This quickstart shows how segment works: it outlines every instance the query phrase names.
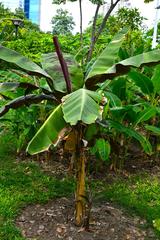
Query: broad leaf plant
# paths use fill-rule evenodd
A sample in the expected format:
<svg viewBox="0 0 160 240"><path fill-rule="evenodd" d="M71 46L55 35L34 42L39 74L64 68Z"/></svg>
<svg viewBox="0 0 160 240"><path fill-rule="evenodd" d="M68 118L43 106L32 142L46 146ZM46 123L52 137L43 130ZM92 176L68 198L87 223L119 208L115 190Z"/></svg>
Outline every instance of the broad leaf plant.
<svg viewBox="0 0 160 240"><path fill-rule="evenodd" d="M18 83L8 82L0 83L0 94L1 98L5 98L8 92L21 88L25 89L24 95L10 101L0 109L0 116L2 116L12 108L15 109L24 105L28 105L44 101L48 101L53 104L53 110L36 134L29 143L26 151L31 154L36 154L48 150L52 144L55 146L63 139L65 139L65 148L69 150L72 154L72 159L74 162L77 186L75 193L75 222L77 226L87 225L86 220L86 203L85 168L87 159L85 155L86 143L94 136L92 127L94 124L94 130L99 125L105 128L114 128L138 140L146 152L150 154L151 150L149 143L145 137L130 127L125 127L121 124L109 118L108 110L110 107L109 102L116 102L118 98L113 98L113 95L99 86L102 84L106 84L117 77L128 73L133 68L140 68L144 65L153 63L157 65L160 61L160 50L156 50L142 54L120 61L118 55L127 30L122 30L112 40L93 64L89 68L85 74L75 61L74 57L68 54L62 54L57 37L53 37L56 52L43 55L41 66L38 65L16 52L3 46L0 46L0 53L1 65L4 61L16 66L17 74L22 74L22 70L29 75L34 76L36 80L40 84L26 83ZM101 138L97 142L97 148L103 158L108 157L110 150L110 144ZM41 84L45 80L45 84ZM133 72L131 72L132 77L133 77Z"/></svg>

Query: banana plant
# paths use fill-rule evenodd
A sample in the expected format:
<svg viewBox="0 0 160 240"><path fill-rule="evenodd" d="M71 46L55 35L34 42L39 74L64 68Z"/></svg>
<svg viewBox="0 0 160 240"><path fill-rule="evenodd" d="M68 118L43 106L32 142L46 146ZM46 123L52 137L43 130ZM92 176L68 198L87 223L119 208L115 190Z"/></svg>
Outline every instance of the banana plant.
<svg viewBox="0 0 160 240"><path fill-rule="evenodd" d="M109 100L109 107L110 105L109 114L111 119L117 121L125 126L130 126L132 130L136 130L140 133L146 136L147 139L153 139L158 147L158 141L159 135L152 131L149 132L149 128L144 127L145 122L155 125L150 128L159 129L154 126L159 126L159 88L160 84L159 77L159 65L156 66L152 68L144 67L136 70L132 68L130 72L125 76L116 78L115 81L111 81L103 84L101 86L105 95ZM109 130L106 133L107 137L112 143L113 148L112 151L112 158L111 162L114 169L122 167L129 147L131 146L131 140L129 134L127 138L124 139L124 133L126 136L126 131L122 131L122 127L118 127L115 132L115 129ZM149 148L151 154L151 146L148 145L147 149L144 149L143 141L139 141L145 152L149 154ZM117 158L117 154L121 156L122 154L123 156L122 160ZM156 145L153 149L153 151L159 149ZM116 143L121 141L121 146ZM150 77L146 75L149 71ZM116 147L115 155L113 150ZM145 68L146 74L143 73ZM150 136L154 134L154 137ZM120 155L119 151L122 153ZM157 141L154 140L157 139Z"/></svg>
<svg viewBox="0 0 160 240"><path fill-rule="evenodd" d="M86 219L86 203L85 174L86 157L85 156L85 139L86 129L92 124L103 125L106 127L114 127L118 128L116 124L107 119L107 113L106 109L107 103L106 98L103 93L103 91L99 91L98 83L102 83L107 80L111 80L118 76L128 73L132 67L138 68L145 64L158 64L160 61L160 50L156 50L133 57L122 61L118 61L118 56L119 50L125 37L126 31L123 30L115 36L112 42L110 42L85 75L70 55L63 55L60 49L57 37L53 38L56 51L56 54L50 53L43 56L42 61L42 65L40 66L32 62L28 59L13 51L0 45L0 59L14 64L21 69L25 70L27 74L36 76L39 82L45 78L48 85L44 87L39 84L38 88L30 91L39 91L37 96L37 92L33 94L27 94L19 99L14 99L2 108L0 112L0 117L12 108L16 108L25 104L29 104L40 101L47 100L53 102L53 111L30 142L26 150L31 154L35 154L47 150L52 145L56 146L65 136L66 142L64 146L72 152L76 170L76 175L77 185L75 193L75 223L79 226L85 225ZM139 140L139 135L135 135L131 130L124 129L124 133L130 132L131 135ZM3 82L0 87L0 93L4 87ZM100 146L105 145L101 140ZM145 139L142 143L146 146Z"/></svg>
<svg viewBox="0 0 160 240"><path fill-rule="evenodd" d="M159 75L160 71L160 65L158 65L152 69L148 70L149 69L145 68L140 71L138 71L132 70L129 75L130 79L138 86L139 90L140 93L141 91L141 96L140 101L141 99L142 106L140 110L137 114L134 124L135 126L140 125L143 130L143 131L147 131L147 135L148 139L153 137L154 141L155 149L155 153L159 151L159 146L158 148L159 140L158 129L160 125L159 119L160 113L159 111L160 107L160 79ZM157 129L157 133L156 135L156 131Z"/></svg>

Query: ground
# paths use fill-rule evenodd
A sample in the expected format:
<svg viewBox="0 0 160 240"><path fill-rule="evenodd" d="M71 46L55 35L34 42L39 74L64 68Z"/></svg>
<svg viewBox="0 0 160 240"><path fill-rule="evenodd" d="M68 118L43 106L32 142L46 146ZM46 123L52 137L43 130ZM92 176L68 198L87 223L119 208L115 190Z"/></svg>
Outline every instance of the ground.
<svg viewBox="0 0 160 240"><path fill-rule="evenodd" d="M147 221L135 215L130 215L123 209L107 201L101 200L93 202L92 210L91 212L90 227L87 231L82 227L76 227L74 223L74 198L67 198L63 197L55 200L51 200L46 204L36 204L30 205L23 209L16 219L16 226L21 230L22 234L26 239L31 240L55 240L59 239L74 240L125 240L147 240L151 239L155 240L160 238L155 236L153 229L147 226ZM66 173L67 175L67 165L62 161L54 161L54 165L48 165L43 162L43 171L49 174L55 175L59 178L63 178ZM135 165L133 165L133 171L135 171ZM146 166L150 166L150 164Z"/></svg>
<svg viewBox="0 0 160 240"><path fill-rule="evenodd" d="M16 224L22 231L23 236L30 240L55 240L59 239L74 240L132 240L138 240L151 239L155 240L157 239L154 234L152 229L145 229L146 221L139 218L135 216L129 217L123 210L113 206L107 202L103 202L97 203L93 206L92 211L91 223L89 231L85 231L84 229L75 226L73 217L74 209L73 199L62 198L53 201L49 201L47 204L43 205L38 204L29 206L24 209L18 217L16 221Z"/></svg>

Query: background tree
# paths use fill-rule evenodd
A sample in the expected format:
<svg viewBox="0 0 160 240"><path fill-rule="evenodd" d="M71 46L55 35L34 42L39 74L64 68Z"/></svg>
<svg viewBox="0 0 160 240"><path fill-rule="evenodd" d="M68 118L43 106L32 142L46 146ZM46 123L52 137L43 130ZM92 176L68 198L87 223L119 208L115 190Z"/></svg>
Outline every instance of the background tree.
<svg viewBox="0 0 160 240"><path fill-rule="evenodd" d="M144 36L144 29L142 28L143 18L137 8L134 9L122 8L109 17L101 34L95 45L94 50L92 56L92 61L94 61L95 57L101 53L101 52L105 47L112 39L115 33L119 31L124 27L126 27L131 30L128 32L126 40L123 46L124 49L123 56L121 56L123 59L128 56L132 56L143 52L144 51L148 51L150 48L150 44L146 38ZM103 19L103 15L98 15L95 28L96 30L97 31L102 23ZM83 36L88 36L88 38L90 37L92 30L92 25L93 19L92 19L89 26L85 31L85 35ZM88 42L88 46L90 44L89 40ZM86 40L86 37L83 38Z"/></svg>
<svg viewBox="0 0 160 240"><path fill-rule="evenodd" d="M8 38L13 31L14 29L14 27L10 19L13 18L13 14L10 10L9 8L5 8L3 4L1 2L0 4L0 40Z"/></svg>
<svg viewBox="0 0 160 240"><path fill-rule="evenodd" d="M94 16L92 26L92 28L90 40L90 45L86 62L88 62L91 60L93 51L96 43L98 40L106 25L106 23L108 20L108 19L115 8L120 1L121 0L108 0L107 2L103 0L88 0L93 3L97 5ZM96 24L100 8L103 4L105 4L108 3L109 5L109 7L103 17L101 24L100 24L98 29L96 29ZM68 0L57 0L53 0L53 4L61 4L61 3L65 4L67 1ZM148 3L154 1L152 0L144 0L145 3ZM74 2L77 0L69 0L68 1L72 2ZM82 2L80 1L79 1L80 3ZM79 21L82 22L82 21L83 20ZM82 13L81 16L82 18ZM81 39L82 41L82 36ZM83 45L82 43L81 45Z"/></svg>
<svg viewBox="0 0 160 240"><path fill-rule="evenodd" d="M11 13L12 12L8 9L10 8L5 8L3 4L3 3L0 2L0 18L4 17Z"/></svg>
<svg viewBox="0 0 160 240"><path fill-rule="evenodd" d="M83 25L82 21L83 17L82 8L82 0L79 0L79 7L80 21L80 40L81 50L83 47ZM53 0L52 4L53 3L54 4L58 4L58 5L62 3L65 4L66 2L66 0ZM70 0L70 2L74 2L77 0Z"/></svg>
<svg viewBox="0 0 160 240"><path fill-rule="evenodd" d="M136 30L141 28L142 26L142 22L143 24L144 17L142 17L138 9L139 8L131 8L133 9L125 8L121 8L117 11L116 18L116 24L120 25L119 26L119 28L121 28L125 26L127 26L133 30L137 29Z"/></svg>
<svg viewBox="0 0 160 240"><path fill-rule="evenodd" d="M0 4L0 40L3 45L20 52L34 61L39 62L41 55L41 53L46 52L51 50L50 46L52 46L52 40L50 35L41 32L38 25L32 22L26 18L24 13L22 9L20 8L15 9L15 11L12 11L4 6L1 2ZM15 35L15 27L12 21L12 20L16 19L21 19L23 24L18 27L18 35L16 39Z"/></svg>
<svg viewBox="0 0 160 240"><path fill-rule="evenodd" d="M145 3L148 3L153 1L155 0L144 0Z"/></svg>
<svg viewBox="0 0 160 240"><path fill-rule="evenodd" d="M40 31L39 27L38 25L33 23L25 17L24 11L20 8L15 9L15 11L14 12L7 8L1 3L0 4L0 40L4 42L9 41L15 40L15 30L16 30L14 25L13 22L14 19L18 19L22 20L22 22L18 28L18 39L23 38L23 36L26 32L30 31Z"/></svg>
<svg viewBox="0 0 160 240"><path fill-rule="evenodd" d="M144 19L141 15L138 9L136 8L131 9L127 8L120 8L115 14L109 17L103 30L102 34L107 35L113 35L121 29L127 26L129 29L134 30L141 30L142 28L142 24ZM96 25L96 29L98 29L102 23L103 19L103 15L98 15ZM89 26L85 31L86 32L91 33L92 29L92 24L93 20L90 21Z"/></svg>
<svg viewBox="0 0 160 240"><path fill-rule="evenodd" d="M20 18L23 19L25 19L25 14L23 10L24 9L19 7L15 9L15 15Z"/></svg>
<svg viewBox="0 0 160 240"><path fill-rule="evenodd" d="M51 24L52 23L53 34L59 34L57 35L61 34L62 35L71 34L73 29L74 29L75 23L72 16L67 10L59 9L56 11L56 15L52 18Z"/></svg>

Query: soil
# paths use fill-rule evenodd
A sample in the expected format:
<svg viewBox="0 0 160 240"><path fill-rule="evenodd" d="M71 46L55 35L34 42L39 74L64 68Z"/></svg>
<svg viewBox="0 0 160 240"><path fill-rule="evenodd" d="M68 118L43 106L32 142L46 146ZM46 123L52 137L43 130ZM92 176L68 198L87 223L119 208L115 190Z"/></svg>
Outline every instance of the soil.
<svg viewBox="0 0 160 240"><path fill-rule="evenodd" d="M61 198L50 201L44 205L37 204L27 206L16 219L16 225L21 231L24 237L29 240L56 240L60 239L73 240L141 240L158 240L154 233L153 229L149 228L145 220L135 216L131 216L124 210L108 202L100 201L93 204L91 213L90 226L89 231L82 227L76 227L74 223L74 199ZM50 175L53 175L61 179L67 175L68 169L68 160L61 159L59 155L53 160L46 162L42 155L40 162L43 171ZM140 169L142 170L139 158L136 163L135 158L129 158L133 161L129 161L128 169L124 168L122 174L124 178ZM145 171L149 171L151 174L160 173L160 168L152 165L153 160L145 160L146 166L143 160L143 167ZM92 177L96 176L97 177L107 181L113 177L113 178L117 175L110 172L103 168L103 170L99 175L92 172Z"/></svg>
<svg viewBox="0 0 160 240"><path fill-rule="evenodd" d="M21 229L23 236L30 240L57 240L59 239L74 240L138 240L150 239L157 240L151 228L146 228L146 221L139 218L135 216L130 217L120 209L113 206L107 202L102 202L95 204L92 208L92 217L90 223L90 227L87 232L83 227L75 227L73 216L74 216L74 208L73 199L62 198L55 200L51 201L44 205L39 205L39 204L26 207L16 221L16 225Z"/></svg>

